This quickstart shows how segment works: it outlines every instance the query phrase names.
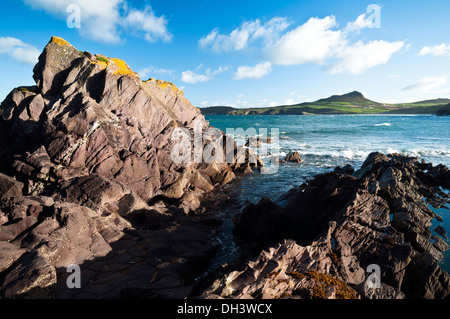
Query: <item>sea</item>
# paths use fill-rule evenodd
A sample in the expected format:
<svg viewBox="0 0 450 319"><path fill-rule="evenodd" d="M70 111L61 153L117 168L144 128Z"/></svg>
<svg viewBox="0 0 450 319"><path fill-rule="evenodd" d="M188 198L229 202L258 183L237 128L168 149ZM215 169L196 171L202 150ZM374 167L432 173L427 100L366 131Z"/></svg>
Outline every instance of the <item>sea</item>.
<svg viewBox="0 0 450 319"><path fill-rule="evenodd" d="M218 212L223 218L224 222L216 238L222 245L209 267L213 269L231 260L240 254L242 247L232 233L233 217L250 203L258 203L262 197L270 197L275 200L290 189L299 186L318 174L331 171L337 166L351 165L357 170L371 152L398 153L402 155L413 156L430 163L450 166L450 116L444 117L429 115L309 115L305 116L293 115L251 115L243 116L221 115L210 115L205 117L211 125L224 131L241 129L255 129L258 136L278 131L279 149L269 155L277 155L282 158L291 151L298 151L301 155L302 162L281 164L273 174L263 174L256 172L238 179L226 185L221 191L221 196L227 199ZM435 210L443 218L443 222L434 220L430 230L441 224L450 236L450 211L448 206ZM450 250L444 253L444 257L440 264L441 268L450 273ZM264 162L269 163L271 156L261 156ZM236 136L238 143L242 141L242 137Z"/></svg>

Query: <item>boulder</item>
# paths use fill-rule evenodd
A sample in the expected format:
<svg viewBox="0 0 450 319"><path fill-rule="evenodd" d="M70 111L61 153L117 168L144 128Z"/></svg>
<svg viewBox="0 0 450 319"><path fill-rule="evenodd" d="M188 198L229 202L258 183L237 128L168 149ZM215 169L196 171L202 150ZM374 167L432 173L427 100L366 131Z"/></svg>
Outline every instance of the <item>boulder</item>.
<svg viewBox="0 0 450 319"><path fill-rule="evenodd" d="M23 197L22 196L24 186L23 183L22 183L11 177L2 173L0 173L0 199L17 198Z"/></svg>
<svg viewBox="0 0 450 319"><path fill-rule="evenodd" d="M300 153L296 151L294 152L289 152L285 159L285 162L298 163L302 162L302 161L300 157Z"/></svg>

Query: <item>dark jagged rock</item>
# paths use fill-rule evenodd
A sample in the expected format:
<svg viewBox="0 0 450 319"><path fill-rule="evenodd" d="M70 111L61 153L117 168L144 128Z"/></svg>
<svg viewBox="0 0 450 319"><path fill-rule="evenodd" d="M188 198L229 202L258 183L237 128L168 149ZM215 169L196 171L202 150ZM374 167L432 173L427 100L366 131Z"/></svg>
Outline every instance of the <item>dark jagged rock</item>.
<svg viewBox="0 0 450 319"><path fill-rule="evenodd" d="M448 181L445 176L447 167L419 162L417 158L404 157L396 154L386 155L379 153L371 153L360 169L351 175L352 170L339 168L331 173L317 175L314 179L286 193L275 202L265 197L257 205L251 204L235 217L234 234L255 246L252 250L263 250L250 260L243 258L204 281L200 294L202 298L257 298L261 297L280 298L334 298L338 296L329 292L347 288L361 298L448 298L450 294L449 274L439 268L438 263L448 246L441 238L430 235L431 220L437 216L426 204L424 196L430 204L438 207L449 200L441 198L443 194L435 186L445 186ZM378 265L380 272L380 286L374 290L369 284L370 270L373 265ZM311 283L311 271L315 271L324 284L317 288L317 281ZM346 295L340 294L339 299L354 296L350 293Z"/></svg>
<svg viewBox="0 0 450 319"><path fill-rule="evenodd" d="M446 240L448 240L447 236L447 232L446 232L445 228L444 228L440 225L438 225L434 230L435 232L441 236Z"/></svg>
<svg viewBox="0 0 450 319"><path fill-rule="evenodd" d="M0 109L0 273L1 295L7 298L84 297L93 298L139 295L182 298L190 293L192 279L201 271L217 248L217 244L209 240L218 222L210 222L210 217L186 216L193 213L199 214L202 196L216 187L228 183L235 178L234 172L258 168L262 164L257 155L249 150L243 158L235 149L229 150L220 142L229 140L223 132L210 126L198 108L194 107L172 83L154 79L143 81L122 60L79 51L62 38L52 37L33 70L36 86L15 88L1 104ZM200 148L200 155L208 145L214 154L231 154L231 161L172 161L172 151L179 141L173 135L180 129L203 136L200 145L189 144ZM70 290L65 285L66 269L72 262L81 266L83 286L82 290Z"/></svg>
<svg viewBox="0 0 450 319"><path fill-rule="evenodd" d="M334 172L337 173L352 175L354 172L354 168L349 164L348 164L343 167L341 167L339 166L334 169Z"/></svg>

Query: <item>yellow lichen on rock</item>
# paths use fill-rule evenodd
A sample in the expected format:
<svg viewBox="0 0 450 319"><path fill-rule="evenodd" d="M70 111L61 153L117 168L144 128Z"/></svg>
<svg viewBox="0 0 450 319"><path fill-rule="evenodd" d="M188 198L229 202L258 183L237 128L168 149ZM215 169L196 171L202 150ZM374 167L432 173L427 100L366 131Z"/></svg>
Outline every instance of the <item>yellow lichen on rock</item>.
<svg viewBox="0 0 450 319"><path fill-rule="evenodd" d="M176 85L168 81L160 80L153 78L148 79L150 80L144 81L144 83L153 82L159 87L163 89L171 88L174 94L175 95L179 94L183 95L184 93L184 92L179 90Z"/></svg>
<svg viewBox="0 0 450 319"><path fill-rule="evenodd" d="M91 63L94 63L101 66L104 70L105 69L108 67L109 63L109 59L103 56L99 55L95 54L97 55L95 55L97 59Z"/></svg>
<svg viewBox="0 0 450 319"><path fill-rule="evenodd" d="M315 282L320 284L313 287L314 298L318 298L320 299L324 298L324 290L325 286L336 286L336 299L357 299L357 297L353 289L352 289L343 281L328 274L320 273L314 270L313 270L306 273L306 275L315 280ZM319 285L323 284L323 286Z"/></svg>
<svg viewBox="0 0 450 319"><path fill-rule="evenodd" d="M122 60L117 58L113 58L109 61L111 62L115 65L116 69L114 72L114 74L119 75L130 75L137 76L137 74Z"/></svg>
<svg viewBox="0 0 450 319"><path fill-rule="evenodd" d="M52 36L51 41L49 42L55 43L61 46L71 46L71 44L62 38L60 37Z"/></svg>

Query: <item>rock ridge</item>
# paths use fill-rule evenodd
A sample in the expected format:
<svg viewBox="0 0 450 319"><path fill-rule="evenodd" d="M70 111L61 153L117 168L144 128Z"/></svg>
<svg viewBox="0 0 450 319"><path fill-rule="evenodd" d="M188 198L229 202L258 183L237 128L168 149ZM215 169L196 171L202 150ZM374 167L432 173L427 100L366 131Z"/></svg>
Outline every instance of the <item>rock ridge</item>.
<svg viewBox="0 0 450 319"><path fill-rule="evenodd" d="M173 138L175 130L182 129L191 133L196 130L202 134L201 149L214 144L216 152L227 152L224 141L230 139L223 132L209 125L198 108L192 105L173 83L154 79L143 81L123 60L79 51L63 38L51 37L32 72L36 85L14 89L0 105L0 285L0 294L5 298L98 298L137 295L183 298L187 295L193 279L214 253L218 244L210 239L220 220L212 215L202 216L201 197L213 189L230 182L239 174L250 173L262 165L262 161L239 161L245 148L234 150L232 163L214 161L197 163L193 161L175 163L170 154L178 141ZM80 265L83 276L82 289L69 290L65 284L66 269L71 263Z"/></svg>

